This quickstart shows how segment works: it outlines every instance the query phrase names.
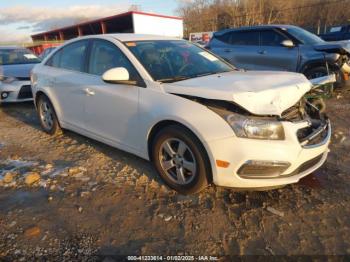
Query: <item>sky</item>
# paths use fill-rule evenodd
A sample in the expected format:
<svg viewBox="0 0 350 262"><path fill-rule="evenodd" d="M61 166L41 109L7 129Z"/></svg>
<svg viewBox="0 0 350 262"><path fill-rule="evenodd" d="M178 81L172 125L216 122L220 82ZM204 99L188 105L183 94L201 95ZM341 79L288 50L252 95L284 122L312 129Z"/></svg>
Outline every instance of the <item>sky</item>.
<svg viewBox="0 0 350 262"><path fill-rule="evenodd" d="M162 14L167 15L177 15L176 10L180 2L189 0L100 0L30 0L0 0L0 42L21 42L30 41L30 35L36 33L73 24L79 22L112 15L123 12L128 11L132 5L137 5L142 11Z"/></svg>

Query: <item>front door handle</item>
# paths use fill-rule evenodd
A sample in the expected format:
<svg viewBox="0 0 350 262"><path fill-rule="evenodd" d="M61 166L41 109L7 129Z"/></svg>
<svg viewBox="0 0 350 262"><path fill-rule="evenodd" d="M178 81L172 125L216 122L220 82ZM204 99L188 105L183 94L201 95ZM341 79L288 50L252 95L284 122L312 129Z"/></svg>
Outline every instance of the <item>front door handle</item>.
<svg viewBox="0 0 350 262"><path fill-rule="evenodd" d="M228 52L226 53L233 51L230 49L224 49L224 52Z"/></svg>
<svg viewBox="0 0 350 262"><path fill-rule="evenodd" d="M92 90L88 88L86 88L85 91L86 95L91 96L95 95L95 92Z"/></svg>
<svg viewBox="0 0 350 262"><path fill-rule="evenodd" d="M265 50L261 50L257 52L260 54L266 54L266 51Z"/></svg>

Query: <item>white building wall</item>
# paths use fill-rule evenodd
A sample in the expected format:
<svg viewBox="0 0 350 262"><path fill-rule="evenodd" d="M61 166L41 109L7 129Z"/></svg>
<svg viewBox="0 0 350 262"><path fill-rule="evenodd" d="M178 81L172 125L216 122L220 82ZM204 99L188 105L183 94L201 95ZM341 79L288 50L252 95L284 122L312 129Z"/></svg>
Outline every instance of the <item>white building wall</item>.
<svg viewBox="0 0 350 262"><path fill-rule="evenodd" d="M179 19L170 18L139 14L133 14L134 33L141 34L148 34L159 35L183 38L183 20Z"/></svg>

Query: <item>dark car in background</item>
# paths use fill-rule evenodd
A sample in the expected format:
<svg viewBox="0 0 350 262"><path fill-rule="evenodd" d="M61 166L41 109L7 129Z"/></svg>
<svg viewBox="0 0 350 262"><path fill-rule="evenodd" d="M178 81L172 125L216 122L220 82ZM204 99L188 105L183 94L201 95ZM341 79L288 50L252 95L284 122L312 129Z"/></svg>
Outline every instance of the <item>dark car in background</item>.
<svg viewBox="0 0 350 262"><path fill-rule="evenodd" d="M266 25L262 26L245 27L233 29L228 29L214 33L213 37L207 47L214 53L222 57L239 68L249 70L270 70L287 71L303 73L307 78L311 79L324 76L330 73L335 73L337 77L337 83L339 86L344 85L350 71L349 61L350 51L350 45L346 43L330 43L326 42L317 36L299 27L288 25Z"/></svg>
<svg viewBox="0 0 350 262"><path fill-rule="evenodd" d="M350 38L350 25L342 25L344 26L339 26L331 27L329 32L328 33L319 35L323 40L328 41L334 41L349 40Z"/></svg>

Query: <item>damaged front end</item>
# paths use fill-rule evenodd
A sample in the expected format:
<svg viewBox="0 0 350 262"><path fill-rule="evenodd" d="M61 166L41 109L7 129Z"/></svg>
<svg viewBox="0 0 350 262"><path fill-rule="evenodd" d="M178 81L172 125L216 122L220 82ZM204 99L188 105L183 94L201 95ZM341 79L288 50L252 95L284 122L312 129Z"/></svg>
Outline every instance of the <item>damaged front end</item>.
<svg viewBox="0 0 350 262"><path fill-rule="evenodd" d="M282 122L290 122L298 126L298 130L296 136L301 146L306 148L309 147L321 145L327 142L330 135L330 123L327 116L322 111L305 96L301 99L293 106L283 111L280 116L270 115L255 115L249 112L234 102L201 98L181 95L183 97L194 101L204 105L225 119L234 131L237 137L254 139L273 140L285 140L285 134Z"/></svg>
<svg viewBox="0 0 350 262"><path fill-rule="evenodd" d="M346 53L348 54L340 55L339 58L336 63L340 69L340 71L344 74L348 76L350 73L350 53Z"/></svg>
<svg viewBox="0 0 350 262"><path fill-rule="evenodd" d="M327 142L331 132L330 122L326 114L321 111L318 107L311 103L308 99L304 97L297 104L283 112L280 118L281 121L287 121L298 124L300 123L300 128L297 132L297 137L301 146L306 147L320 146Z"/></svg>
<svg viewBox="0 0 350 262"><path fill-rule="evenodd" d="M340 41L338 42L329 42L325 44L317 45L313 48L318 51L321 51L331 56L335 56L335 64L343 73L348 74L350 73L350 45L349 41Z"/></svg>
<svg viewBox="0 0 350 262"><path fill-rule="evenodd" d="M332 96L333 90L333 85L336 81L336 76L333 74L330 75L310 80L312 87L310 91L305 95L305 98L312 104L319 109L320 112L325 112L326 108L326 105L324 101L325 98L329 98Z"/></svg>
<svg viewBox="0 0 350 262"><path fill-rule="evenodd" d="M237 145L248 145L249 149L233 149L233 155L237 164L234 171L240 178L249 179L265 179L263 178L275 179L291 177L295 175L302 177L308 174L322 165L326 158L328 151L327 146L329 142L331 134L331 126L326 114L322 113L316 106L309 102L305 96L292 106L286 109L279 115L258 115L250 112L236 103L231 101L209 99L180 95L185 98L201 104L217 114L226 121L231 128L238 139ZM264 155L259 152L270 152L271 155ZM242 150L242 155L239 154L240 150Z"/></svg>

